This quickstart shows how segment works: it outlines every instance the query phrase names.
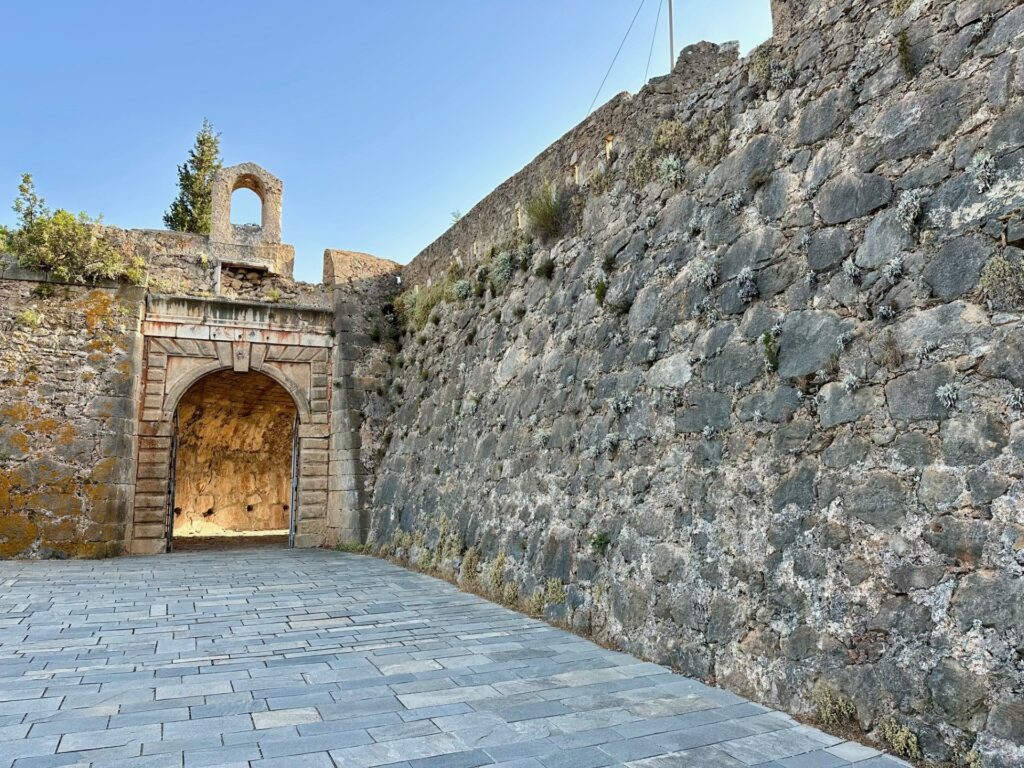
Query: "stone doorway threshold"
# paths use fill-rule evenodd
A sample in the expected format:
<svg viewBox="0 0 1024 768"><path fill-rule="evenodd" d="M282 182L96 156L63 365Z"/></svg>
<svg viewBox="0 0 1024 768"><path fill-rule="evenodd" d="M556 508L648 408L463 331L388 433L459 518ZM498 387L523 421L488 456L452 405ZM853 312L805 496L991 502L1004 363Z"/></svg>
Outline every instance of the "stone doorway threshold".
<svg viewBox="0 0 1024 768"><path fill-rule="evenodd" d="M288 546L288 532L275 532L266 534L256 535L251 534L241 535L201 536L175 536L172 541L171 552L178 552L215 551L284 548Z"/></svg>

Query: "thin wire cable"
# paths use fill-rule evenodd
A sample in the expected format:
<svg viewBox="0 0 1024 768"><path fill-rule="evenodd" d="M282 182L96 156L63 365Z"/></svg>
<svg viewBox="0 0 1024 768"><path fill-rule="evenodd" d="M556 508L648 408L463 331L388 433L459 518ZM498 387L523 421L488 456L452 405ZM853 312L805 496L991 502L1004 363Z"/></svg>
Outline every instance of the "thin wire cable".
<svg viewBox="0 0 1024 768"><path fill-rule="evenodd" d="M640 13L647 0L641 0L636 12L626 32L593 100L588 110L587 115L591 114L609 76Z"/></svg>
<svg viewBox="0 0 1024 768"><path fill-rule="evenodd" d="M661 0L659 4L657 17L652 35L651 44L643 81L641 85L645 85L648 81L648 77L650 69L651 62L653 58L653 53L660 23L660 19L665 0Z"/></svg>

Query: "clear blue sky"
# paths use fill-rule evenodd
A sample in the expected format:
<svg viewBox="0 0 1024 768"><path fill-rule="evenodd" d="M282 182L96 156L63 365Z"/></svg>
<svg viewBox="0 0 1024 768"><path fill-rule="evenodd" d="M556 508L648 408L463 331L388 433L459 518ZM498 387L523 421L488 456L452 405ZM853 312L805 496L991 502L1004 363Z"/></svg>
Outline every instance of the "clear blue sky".
<svg viewBox="0 0 1024 768"><path fill-rule="evenodd" d="M296 277L318 282L324 247L360 250L405 263L449 226L452 211L465 211L583 118L640 0L345 0L120 2L116 1L5 3L0 65L6 74L0 105L0 223L14 223L10 208L21 171L31 172L49 205L103 215L108 224L155 229L175 192L176 172L205 116L221 134L224 163L257 162L284 180L284 241L297 246ZM699 40L740 40L743 53L771 35L769 0L676 0L677 47ZM598 103L642 85L660 0L648 0ZM668 70L667 18L663 9L650 77Z"/></svg>

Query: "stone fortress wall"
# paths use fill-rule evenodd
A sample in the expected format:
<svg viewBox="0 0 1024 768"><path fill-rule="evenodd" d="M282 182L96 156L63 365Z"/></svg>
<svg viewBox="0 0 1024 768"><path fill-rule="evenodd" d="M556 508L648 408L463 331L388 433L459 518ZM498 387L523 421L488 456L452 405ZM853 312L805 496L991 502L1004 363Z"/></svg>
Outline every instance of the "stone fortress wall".
<svg viewBox="0 0 1024 768"><path fill-rule="evenodd" d="M734 46L698 45L685 50L674 73L605 106L490 195L403 270L404 286L451 287L429 321L406 337L384 398L394 411L374 417L375 439L387 447L375 472L369 542L376 550L467 578L496 594L536 599L547 615L614 645L793 712L814 713L824 701L852 702L860 728L891 741L914 737L927 758L997 766L1024 765L1024 294L1010 291L1024 256L1024 6L1003 0L883 0L788 3L775 2L776 36L741 61ZM517 236L526 203L547 180L572 193L569 234L524 248Z"/></svg>
<svg viewBox="0 0 1024 768"><path fill-rule="evenodd" d="M299 547L367 539L373 549L465 578L508 600L525 599L578 631L794 712L813 713L824 702L850 702L860 728L907 742L911 734L929 759L1020 765L1024 738L1024 287L1012 292L1024 255L1024 6L1003 0L774 0L775 37L742 61L734 44L689 46L672 74L609 102L493 193L400 272L404 289L445 291L422 328L402 338L394 324L397 265L362 253L326 251L323 286L291 280L292 251L280 238L281 182L256 165L235 166L220 177L218 220L211 237L111 228L105 235L148 264L148 287L62 285L2 262L0 276L0 556L51 557L157 552L165 548L173 411L193 383L216 371L261 371L288 389L300 416ZM569 193L569 225L560 237L525 243L526 204L547 181ZM259 228L234 228L223 203L238 186L255 190L265 204Z"/></svg>

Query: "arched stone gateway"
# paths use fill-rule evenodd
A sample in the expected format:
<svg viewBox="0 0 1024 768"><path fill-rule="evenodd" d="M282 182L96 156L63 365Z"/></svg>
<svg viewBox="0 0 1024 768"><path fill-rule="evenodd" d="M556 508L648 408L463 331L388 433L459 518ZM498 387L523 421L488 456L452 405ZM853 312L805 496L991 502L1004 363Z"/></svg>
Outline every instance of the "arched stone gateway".
<svg viewBox="0 0 1024 768"><path fill-rule="evenodd" d="M125 529L126 550L138 554L168 551L175 533L285 525L294 547L318 546L364 539L366 528L360 448L361 394L366 382L357 380L355 356L367 337L359 328L371 315L365 286L383 282L398 266L365 256L358 262L360 278L353 281L354 256L336 250L325 253L325 286L308 286L291 281L294 249L281 243L282 182L257 164L247 163L218 171L214 183L211 234L197 260L212 272L212 295L147 295L142 317L138 366L140 381L132 512ZM254 191L263 205L261 226L236 226L231 224L231 194L242 187ZM203 397L219 399L217 420L201 425L195 418ZM264 393L281 408L267 410L252 393L253 382L273 383ZM349 278L343 287L335 276L336 272Z"/></svg>
<svg viewBox="0 0 1024 768"><path fill-rule="evenodd" d="M231 536L273 537L277 540L289 540L294 530L292 512L295 503L299 416L299 401L270 375L255 371L220 370L197 380L181 397L175 409L172 447L171 514L168 531L174 549L191 539Z"/></svg>
<svg viewBox="0 0 1024 768"><path fill-rule="evenodd" d="M169 547L173 530L175 483L175 446L182 434L175 429L175 417L189 393L213 376L257 373L273 382L293 401L298 420L296 434L295 499L288 502L294 545L315 547L333 538L328 531L340 523L328 520L331 434L331 380L333 312L299 307L283 308L206 299L150 296L143 328L145 351L143 363L144 397L141 411L134 516L130 530L129 550L136 553L164 551ZM244 402L245 392L240 386L235 396ZM221 397L229 398L230 390L221 388ZM226 407L239 401L226 399Z"/></svg>

